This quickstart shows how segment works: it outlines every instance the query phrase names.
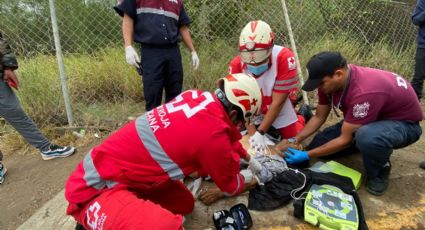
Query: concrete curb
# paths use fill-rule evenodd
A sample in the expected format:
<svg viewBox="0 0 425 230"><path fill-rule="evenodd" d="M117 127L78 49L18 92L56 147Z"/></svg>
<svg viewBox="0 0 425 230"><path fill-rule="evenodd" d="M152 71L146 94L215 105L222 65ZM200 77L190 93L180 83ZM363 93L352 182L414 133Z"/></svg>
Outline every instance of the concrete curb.
<svg viewBox="0 0 425 230"><path fill-rule="evenodd" d="M45 204L34 214L26 221L16 229L21 230L32 230L37 229L50 230L55 230L59 229L64 230L74 230L76 221L70 216L66 215L66 211L67 203L64 196L64 189L54 197Z"/></svg>

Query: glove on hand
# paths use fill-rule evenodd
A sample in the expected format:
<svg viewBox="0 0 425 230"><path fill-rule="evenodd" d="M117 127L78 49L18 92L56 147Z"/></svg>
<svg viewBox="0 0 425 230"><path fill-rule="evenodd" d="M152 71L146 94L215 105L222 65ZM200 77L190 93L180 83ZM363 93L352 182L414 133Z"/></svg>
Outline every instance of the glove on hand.
<svg viewBox="0 0 425 230"><path fill-rule="evenodd" d="M240 173L244 178L244 180L245 184L246 184L251 182L253 178L253 174L251 170L249 169L243 169L245 170L241 170Z"/></svg>
<svg viewBox="0 0 425 230"><path fill-rule="evenodd" d="M263 154L265 153L265 149L267 148L264 135L263 135L257 131L256 131L254 135L251 137L250 137L249 141L252 149L254 149L256 153L260 153Z"/></svg>
<svg viewBox="0 0 425 230"><path fill-rule="evenodd" d="M262 167L261 163L260 163L253 157L251 157L249 162L248 169L249 169L255 174L259 173L262 169Z"/></svg>
<svg viewBox="0 0 425 230"><path fill-rule="evenodd" d="M310 160L307 151L303 151L294 149L292 148L288 148L287 151L284 152L285 156L285 160L290 164L297 164L306 161Z"/></svg>
<svg viewBox="0 0 425 230"><path fill-rule="evenodd" d="M140 59L135 50L132 46L127 46L125 49L126 61L127 63L136 67L139 68Z"/></svg>
<svg viewBox="0 0 425 230"><path fill-rule="evenodd" d="M191 54L192 60L192 64L194 69L197 70L198 66L199 68L200 61L196 51L192 51Z"/></svg>

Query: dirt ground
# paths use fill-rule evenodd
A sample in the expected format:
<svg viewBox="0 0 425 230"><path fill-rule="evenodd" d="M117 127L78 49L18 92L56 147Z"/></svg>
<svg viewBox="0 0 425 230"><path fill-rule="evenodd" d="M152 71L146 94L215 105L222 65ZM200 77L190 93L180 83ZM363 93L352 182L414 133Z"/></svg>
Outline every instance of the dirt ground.
<svg viewBox="0 0 425 230"><path fill-rule="evenodd" d="M368 193L365 188L365 178L362 178L362 183L358 191L362 204L367 223L371 230L378 229L384 229L388 230L397 229L425 229L425 170L419 168L418 164L425 159L425 139L423 135L420 140L414 144L403 149L394 151L391 159L392 165L392 170L389 188L383 196L375 196ZM299 230L318 229L298 219L293 216L293 208L292 202L276 210L264 212L256 211L250 211L254 224L253 229L280 229L284 230L295 229ZM211 219L214 211L228 209L232 206L238 203L243 203L247 205L248 192L236 198L230 198L222 200L210 206L206 206L199 202L196 203L195 210L191 215L186 217L187 221L185 225L187 229L214 229ZM337 161L347 166L357 170L363 174L361 154L353 154L353 155L341 157L336 157L329 159ZM420 125L425 129L425 121Z"/></svg>
<svg viewBox="0 0 425 230"><path fill-rule="evenodd" d="M12 154L5 157L4 162L8 169L8 173L4 184L0 185L0 229L15 229L28 219L34 212L63 189L65 180L89 149L101 141L99 140L78 149L77 153L70 157L63 159L56 159L49 161L43 161L39 155L26 155ZM359 192L370 229L425 229L425 170L421 170L418 166L419 162L425 160L425 134L421 139L413 145L395 152L392 157L393 166L389 190L381 197L372 196L365 191L364 179ZM259 212L251 211L254 223L254 229L316 229L292 216L292 204L288 204L280 209L268 212ZM239 202L247 204L247 194L243 194L236 198L222 200L211 206L205 206L197 201L194 213L186 217L185 229L213 229L211 217L213 212L222 209L227 209ZM359 171L363 171L360 154L336 160ZM425 122L422 122L422 126L425 131ZM53 229L46 225L46 229Z"/></svg>
<svg viewBox="0 0 425 230"><path fill-rule="evenodd" d="M16 154L5 156L4 163L8 170L5 182L0 187L0 229L15 229L33 214L39 208L64 188L64 184L68 176L74 169L78 162L82 160L84 155L92 146L78 149L77 153L67 158L45 161L38 155L22 155Z"/></svg>

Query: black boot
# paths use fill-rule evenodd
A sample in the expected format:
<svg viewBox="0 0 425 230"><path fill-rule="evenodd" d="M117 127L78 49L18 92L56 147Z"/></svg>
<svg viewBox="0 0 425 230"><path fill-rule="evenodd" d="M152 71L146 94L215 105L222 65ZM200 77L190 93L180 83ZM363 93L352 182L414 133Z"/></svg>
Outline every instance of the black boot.
<svg viewBox="0 0 425 230"><path fill-rule="evenodd" d="M76 227L75 225L75 230L84 230L86 229L82 226L84 225L82 225L77 222Z"/></svg>
<svg viewBox="0 0 425 230"><path fill-rule="evenodd" d="M374 195L379 196L384 194L388 187L389 181L389 177L391 169L391 163L387 162L381 170L378 176L374 178L368 178L366 182L367 190L369 192Z"/></svg>
<svg viewBox="0 0 425 230"><path fill-rule="evenodd" d="M425 169L425 161L424 161L420 163L419 166L420 168Z"/></svg>

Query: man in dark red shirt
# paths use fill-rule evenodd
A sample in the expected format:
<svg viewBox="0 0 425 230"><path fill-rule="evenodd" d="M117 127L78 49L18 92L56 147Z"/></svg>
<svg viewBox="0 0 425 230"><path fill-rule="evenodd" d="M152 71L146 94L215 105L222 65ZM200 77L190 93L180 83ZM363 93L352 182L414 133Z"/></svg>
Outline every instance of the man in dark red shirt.
<svg viewBox="0 0 425 230"><path fill-rule="evenodd" d="M417 141L422 133L419 123L423 118L422 110L415 93L409 82L400 76L391 72L348 64L345 58L339 52L321 52L311 58L307 64L309 77L302 89L306 91L318 90L319 101L316 113L296 137L296 141L301 142L319 129L324 123L332 109L339 116L337 109L342 110L344 117L342 121L318 133L307 147L307 151L301 151L290 149L284 153L288 163L296 164L308 160L312 157L318 157L338 153L346 153L356 151L362 152L364 165L367 176L367 190L374 195L381 195L386 191L391 167L390 157L394 149L405 147Z"/></svg>

